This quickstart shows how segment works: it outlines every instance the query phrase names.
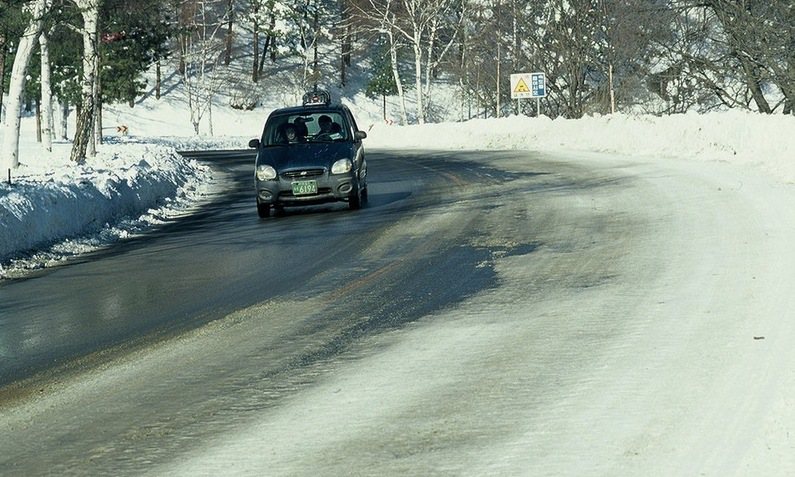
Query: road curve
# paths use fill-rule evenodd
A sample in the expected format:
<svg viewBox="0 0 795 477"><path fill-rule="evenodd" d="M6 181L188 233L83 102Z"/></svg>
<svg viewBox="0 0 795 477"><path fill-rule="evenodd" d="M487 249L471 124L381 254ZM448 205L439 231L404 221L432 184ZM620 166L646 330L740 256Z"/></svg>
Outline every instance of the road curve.
<svg viewBox="0 0 795 477"><path fill-rule="evenodd" d="M342 204L288 210L287 216L264 221L251 214L252 156L251 151L194 151L191 156L206 159L216 166L222 182L215 195L192 216L180 218L146 235L72 261L66 266L43 270L23 279L6 281L0 284L0 300L3 304L0 322L3 332L0 338L0 385L6 385L55 367L70 366L75 361L117 346L146 345L155 337L171 336L214 320L235 310L294 292L313 293L304 284L322 273L339 275L333 283L359 278L359 254L389 226L406 214L436 202L448 183L460 188L461 184L453 165L443 163L438 169L382 154L370 154L376 166L371 177L376 184L368 209L360 213L348 212Z"/></svg>
<svg viewBox="0 0 795 477"><path fill-rule="evenodd" d="M371 151L370 205L358 212L337 205L290 211L283 217L258 220L251 201L250 158L238 152L206 157L228 178L222 191L193 217L183 218L151 234L28 279L0 285L4 387L0 391L0 474L221 475L672 475L788 472L794 470L790 432L794 323L795 295L786 287L795 257L789 250L795 223L791 190L724 164L609 158L601 155L546 157L520 152L419 152Z"/></svg>

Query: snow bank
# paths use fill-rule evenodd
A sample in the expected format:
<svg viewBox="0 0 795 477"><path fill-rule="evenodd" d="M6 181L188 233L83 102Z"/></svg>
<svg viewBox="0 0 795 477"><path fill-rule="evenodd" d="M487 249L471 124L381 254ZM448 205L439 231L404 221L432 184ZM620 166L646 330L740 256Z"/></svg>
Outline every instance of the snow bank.
<svg viewBox="0 0 795 477"><path fill-rule="evenodd" d="M620 114L588 117L577 120L517 117L472 120L465 123L398 127L379 124L372 128L367 146L402 149L406 147L456 149L514 149L552 152L564 150L612 153L631 156L671 157L758 165L783 182L795 182L795 116L763 115L741 111L729 111L704 115L692 114L659 117L651 116L633 116Z"/></svg>
<svg viewBox="0 0 795 477"><path fill-rule="evenodd" d="M72 243L72 254L84 250L91 245L99 246L134 232L190 207L211 179L209 168L194 161L181 158L171 146L149 144L120 143L103 146L97 157L82 165L70 164L67 158L68 147L63 144L46 164L22 165L14 171L10 185L4 180L0 187L0 263L23 255L31 256L37 249L47 248L58 241L73 237L85 237L82 241ZM26 262L22 267L27 268L35 265ZM59 258L48 256L47 261Z"/></svg>

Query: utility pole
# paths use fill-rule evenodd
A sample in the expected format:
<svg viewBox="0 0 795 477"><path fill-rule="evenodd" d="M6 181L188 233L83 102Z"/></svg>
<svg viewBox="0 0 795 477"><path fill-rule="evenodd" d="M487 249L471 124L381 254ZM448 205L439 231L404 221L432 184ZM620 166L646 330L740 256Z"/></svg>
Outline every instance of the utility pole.
<svg viewBox="0 0 795 477"><path fill-rule="evenodd" d="M500 90L501 76L500 67L501 57L500 59L501 53L500 55L501 49L499 41L497 47L497 56L496 79L496 110L495 117L500 117Z"/></svg>

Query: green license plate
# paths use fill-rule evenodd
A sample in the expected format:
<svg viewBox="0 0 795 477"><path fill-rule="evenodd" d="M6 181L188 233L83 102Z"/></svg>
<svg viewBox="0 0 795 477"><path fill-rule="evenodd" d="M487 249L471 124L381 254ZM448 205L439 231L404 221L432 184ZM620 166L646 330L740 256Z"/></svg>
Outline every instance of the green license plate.
<svg viewBox="0 0 795 477"><path fill-rule="evenodd" d="M317 194L317 184L315 180L308 180L306 181L296 181L292 182L292 189L293 195L297 196L302 195L308 195Z"/></svg>

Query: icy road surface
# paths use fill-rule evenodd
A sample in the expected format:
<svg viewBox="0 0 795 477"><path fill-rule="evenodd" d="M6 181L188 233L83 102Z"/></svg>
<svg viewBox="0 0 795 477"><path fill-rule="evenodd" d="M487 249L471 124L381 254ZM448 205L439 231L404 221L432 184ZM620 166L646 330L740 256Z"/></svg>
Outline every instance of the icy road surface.
<svg viewBox="0 0 795 477"><path fill-rule="evenodd" d="M425 153L393 160L446 179L445 186L420 203L403 193L421 190L417 177L382 178L371 184L375 205L363 210L363 221L399 208L393 224L379 225L357 257L358 279L328 287L327 278L351 269L330 269L304 284L313 293L286 293L236 311L189 333L123 354L0 405L0 474L234 475L795 475L795 290L791 289L795 263L795 198L792 187L775 184L749 170L724 164L611 158L606 156L540 157L528 153L481 153L471 160L511 175L511 181L473 179ZM483 272L494 278L462 287L472 292L416 319L400 321L402 307L412 310ZM455 265L456 250L483 250L481 260L465 273ZM311 216L285 216L288 224L305 225ZM370 323L370 317L395 318L395 323Z"/></svg>

